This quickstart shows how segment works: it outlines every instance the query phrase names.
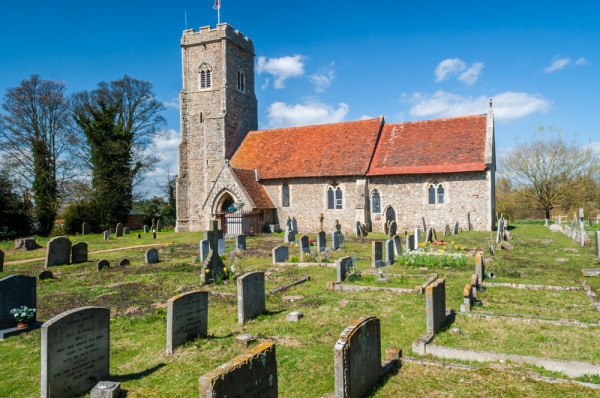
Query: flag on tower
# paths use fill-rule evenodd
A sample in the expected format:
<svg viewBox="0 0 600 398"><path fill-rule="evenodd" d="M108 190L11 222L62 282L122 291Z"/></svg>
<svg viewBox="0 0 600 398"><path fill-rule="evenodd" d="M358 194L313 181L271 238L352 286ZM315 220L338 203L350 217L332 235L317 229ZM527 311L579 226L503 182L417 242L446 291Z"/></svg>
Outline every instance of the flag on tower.
<svg viewBox="0 0 600 398"><path fill-rule="evenodd" d="M221 4L220 0L215 0L215 2L213 8L213 9L217 10L220 9Z"/></svg>

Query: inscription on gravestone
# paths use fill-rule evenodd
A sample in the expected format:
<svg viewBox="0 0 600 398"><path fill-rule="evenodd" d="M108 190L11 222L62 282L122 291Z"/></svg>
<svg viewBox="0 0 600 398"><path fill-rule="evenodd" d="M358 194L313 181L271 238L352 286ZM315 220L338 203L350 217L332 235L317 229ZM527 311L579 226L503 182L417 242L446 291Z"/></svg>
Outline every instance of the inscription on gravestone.
<svg viewBox="0 0 600 398"><path fill-rule="evenodd" d="M93 307L84 307L65 312L51 319L42 326L41 335L41 398L64 397L88 393L98 381L105 379L109 376L109 370L110 356L109 352L110 312L109 308Z"/></svg>
<svg viewBox="0 0 600 398"><path fill-rule="evenodd" d="M166 351L168 355L172 354L175 348L187 342L198 338L207 336L208 314L208 292L189 292L175 296L168 300L167 305L167 334Z"/></svg>

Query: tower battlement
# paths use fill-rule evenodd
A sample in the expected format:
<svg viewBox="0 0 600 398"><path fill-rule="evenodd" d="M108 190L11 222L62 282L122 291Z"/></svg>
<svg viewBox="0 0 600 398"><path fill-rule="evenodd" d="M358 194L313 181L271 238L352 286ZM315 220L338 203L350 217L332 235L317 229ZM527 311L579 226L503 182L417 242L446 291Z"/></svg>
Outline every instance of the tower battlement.
<svg viewBox="0 0 600 398"><path fill-rule="evenodd" d="M184 30L181 42L181 46L190 46L209 43L215 41L221 41L224 37L241 48L253 54L254 54L254 46L252 40L250 39L238 30L236 30L230 25L226 23L222 23L213 28L209 26L200 27L198 31L194 31L193 29Z"/></svg>

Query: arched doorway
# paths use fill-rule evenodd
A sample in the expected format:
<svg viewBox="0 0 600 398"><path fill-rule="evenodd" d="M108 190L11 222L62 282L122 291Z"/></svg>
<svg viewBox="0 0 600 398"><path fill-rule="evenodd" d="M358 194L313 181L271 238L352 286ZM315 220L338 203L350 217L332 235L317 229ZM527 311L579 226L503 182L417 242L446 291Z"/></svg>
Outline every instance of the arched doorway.
<svg viewBox="0 0 600 398"><path fill-rule="evenodd" d="M235 202L234 198L233 198L229 192L225 192L219 199L216 206L215 212L234 212L236 208L232 207Z"/></svg>
<svg viewBox="0 0 600 398"><path fill-rule="evenodd" d="M391 206L387 208L385 214L385 220L387 226L388 221L396 220L396 214L394 209Z"/></svg>

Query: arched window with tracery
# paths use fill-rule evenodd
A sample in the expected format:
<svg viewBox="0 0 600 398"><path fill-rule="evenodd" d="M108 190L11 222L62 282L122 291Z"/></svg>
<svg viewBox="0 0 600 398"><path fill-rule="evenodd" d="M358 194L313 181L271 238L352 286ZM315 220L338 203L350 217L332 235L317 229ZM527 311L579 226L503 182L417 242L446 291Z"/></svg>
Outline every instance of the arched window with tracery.
<svg viewBox="0 0 600 398"><path fill-rule="evenodd" d="M200 89L204 89L211 88L212 84L212 75L210 66L205 63L200 66L199 73L199 77Z"/></svg>
<svg viewBox="0 0 600 398"><path fill-rule="evenodd" d="M380 193L376 190L374 190L371 197L372 211L374 213L381 213L381 200Z"/></svg>
<svg viewBox="0 0 600 398"><path fill-rule="evenodd" d="M439 204L445 204L445 190L442 184L437 182L438 181L434 181L429 184L428 189L428 204L432 205Z"/></svg>
<svg viewBox="0 0 600 398"><path fill-rule="evenodd" d="M330 185L327 190L327 197L328 209L343 209L343 193L341 189L337 183L333 181Z"/></svg>

